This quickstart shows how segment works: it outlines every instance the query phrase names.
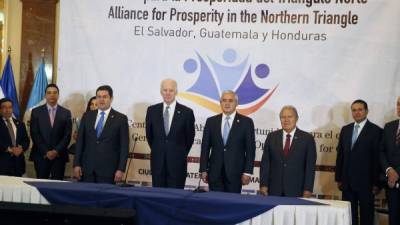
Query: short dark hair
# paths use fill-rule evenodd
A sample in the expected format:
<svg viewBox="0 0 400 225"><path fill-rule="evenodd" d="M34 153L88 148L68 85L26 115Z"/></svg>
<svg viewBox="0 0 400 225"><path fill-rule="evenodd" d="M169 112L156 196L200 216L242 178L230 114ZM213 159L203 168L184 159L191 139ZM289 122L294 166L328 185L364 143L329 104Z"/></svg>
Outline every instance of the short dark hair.
<svg viewBox="0 0 400 225"><path fill-rule="evenodd" d="M86 111L86 112L90 111L90 106L92 101L96 99L96 96L94 96L90 98L87 104Z"/></svg>
<svg viewBox="0 0 400 225"><path fill-rule="evenodd" d="M11 102L9 103L13 104L12 100L9 98L4 98L0 99L0 108L2 104L6 102Z"/></svg>
<svg viewBox="0 0 400 225"><path fill-rule="evenodd" d="M367 102L361 99L358 99L354 101L353 102L351 105L352 106L357 103L362 104L363 104L365 109L368 110L368 106Z"/></svg>
<svg viewBox="0 0 400 225"><path fill-rule="evenodd" d="M46 93L48 88L52 88L52 87L57 89L58 94L59 93L59 89L57 85L52 83L53 84L48 84L46 87L45 91Z"/></svg>
<svg viewBox="0 0 400 225"><path fill-rule="evenodd" d="M106 85L101 85L103 86L99 86L96 91L96 96L97 94L97 92L100 91L107 91L112 99L113 95L113 91L111 87L112 86Z"/></svg>

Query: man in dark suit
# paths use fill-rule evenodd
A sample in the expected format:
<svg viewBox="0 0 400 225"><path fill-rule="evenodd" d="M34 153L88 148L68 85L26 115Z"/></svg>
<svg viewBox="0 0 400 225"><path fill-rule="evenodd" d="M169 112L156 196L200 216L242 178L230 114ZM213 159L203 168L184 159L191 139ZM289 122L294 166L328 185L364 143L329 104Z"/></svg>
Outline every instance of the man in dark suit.
<svg viewBox="0 0 400 225"><path fill-rule="evenodd" d="M281 109L280 116L280 120L282 129L269 133L264 144L264 149L261 162L260 175L260 193L264 195L284 196L295 197L310 197L313 191L315 174L316 152L316 146L315 141L312 135L296 127L297 122L299 117L296 108L292 106L285 106Z"/></svg>
<svg viewBox="0 0 400 225"><path fill-rule="evenodd" d="M146 115L146 137L151 150L151 160L152 182L153 187L184 188L187 174L187 156L190 150L194 140L195 132L194 124L195 120L192 109L178 103L175 99L177 92L177 82L171 79L166 79L161 82L160 92L164 102L148 107Z"/></svg>
<svg viewBox="0 0 400 225"><path fill-rule="evenodd" d="M122 181L126 165L129 149L129 132L127 116L111 108L111 104L113 99L113 91L110 86L105 85L97 88L96 93L96 99L98 110L90 111L86 112L83 116L80 124L76 146L74 162L74 177L79 180L86 182L103 183L117 183Z"/></svg>
<svg viewBox="0 0 400 225"><path fill-rule="evenodd" d="M381 145L380 159L381 165L386 174L387 180L387 185L386 192L388 204L389 214L389 225L400 225L400 192L399 185L400 163L400 126L399 119L390 122L385 125ZM400 95L397 99L397 114L400 118Z"/></svg>
<svg viewBox="0 0 400 225"><path fill-rule="evenodd" d="M2 98L0 101L0 116L1 114L0 128L0 175L17 176L22 176L25 172L25 162L24 153L28 148L30 143L24 123L12 118L13 112L13 104L11 100L7 98Z"/></svg>
<svg viewBox="0 0 400 225"><path fill-rule="evenodd" d="M351 105L352 118L356 121L345 126L341 129L337 151L336 170L335 177L338 187L342 192L342 199L351 202L352 214L352 224L356 225L359 224L358 213L358 208L360 208L360 224L365 225L372 225L374 218L374 194L378 193L379 175L379 147L382 131L378 126L370 122L367 118L368 110L368 106L366 102L362 100L355 100Z"/></svg>
<svg viewBox="0 0 400 225"><path fill-rule="evenodd" d="M204 182L209 184L209 190L214 191L240 193L243 185L249 185L253 170L255 154L255 137L253 119L240 114L236 110L238 103L238 96L232 91L224 91L221 96L220 102L222 113L208 118L204 128L201 149L200 167L201 177Z"/></svg>
<svg viewBox="0 0 400 225"><path fill-rule="evenodd" d="M30 128L30 132L33 143L32 152L31 150L30 158L34 163L37 178L62 180L64 177L65 165L68 160L68 154L67 149L71 138L72 124L70 111L62 106L58 105L59 89L56 84L49 84L45 90L45 94L46 104L33 109L31 115Z"/></svg>

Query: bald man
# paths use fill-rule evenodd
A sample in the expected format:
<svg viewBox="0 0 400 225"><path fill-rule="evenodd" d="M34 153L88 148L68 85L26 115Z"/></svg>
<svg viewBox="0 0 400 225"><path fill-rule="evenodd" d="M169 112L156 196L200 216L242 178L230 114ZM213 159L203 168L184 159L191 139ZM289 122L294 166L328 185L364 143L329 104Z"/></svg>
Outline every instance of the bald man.
<svg viewBox="0 0 400 225"><path fill-rule="evenodd" d="M160 89L160 93L164 101L148 107L146 115L146 137L151 150L151 161L152 181L153 187L163 187L184 189L187 173L187 156L193 143L195 134L195 129L194 125L195 119L192 109L180 104L176 101L177 89L177 84L175 80L170 79L166 79L161 82Z"/></svg>

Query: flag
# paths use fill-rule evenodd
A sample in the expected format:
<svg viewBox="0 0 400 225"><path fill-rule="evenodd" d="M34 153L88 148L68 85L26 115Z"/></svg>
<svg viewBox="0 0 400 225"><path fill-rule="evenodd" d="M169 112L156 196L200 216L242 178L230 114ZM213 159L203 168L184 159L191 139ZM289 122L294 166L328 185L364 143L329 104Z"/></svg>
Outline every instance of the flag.
<svg viewBox="0 0 400 225"><path fill-rule="evenodd" d="M10 99L13 103L13 112L15 117L19 119L19 107L17 95L13 72L12 68L10 55L8 55L6 63L3 70L2 77L0 81L0 85L3 91L4 96Z"/></svg>
<svg viewBox="0 0 400 225"><path fill-rule="evenodd" d="M1 86L0 87L0 99L4 98L4 96Z"/></svg>
<svg viewBox="0 0 400 225"><path fill-rule="evenodd" d="M39 105L44 98L45 96L45 90L48 84L45 69L45 63L43 58L42 61L36 73L33 86L30 95L27 105L27 110L29 110Z"/></svg>

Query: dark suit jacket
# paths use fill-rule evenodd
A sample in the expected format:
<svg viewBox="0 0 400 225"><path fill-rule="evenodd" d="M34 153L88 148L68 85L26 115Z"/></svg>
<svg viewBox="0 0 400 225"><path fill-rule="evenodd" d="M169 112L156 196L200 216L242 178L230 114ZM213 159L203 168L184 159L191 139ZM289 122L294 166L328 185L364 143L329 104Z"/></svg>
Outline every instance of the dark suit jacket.
<svg viewBox="0 0 400 225"><path fill-rule="evenodd" d="M337 148L337 154L336 167L335 180L342 183L342 189L345 190L351 187L354 191L365 190L372 191L373 186L379 186L379 149L382 131L381 128L367 120L366 124L361 131L352 149L351 147L351 143L354 127L354 123L350 123L342 128L340 133L339 142Z"/></svg>
<svg viewBox="0 0 400 225"><path fill-rule="evenodd" d="M97 176L107 177L109 178L114 177L116 171L119 170L124 172L125 170L129 149L129 132L127 116L112 109L111 109L103 128L103 130L99 138L96 137L95 124L98 111L90 111L85 113L82 118L79 129L75 152L74 165L82 167L83 176L96 173Z"/></svg>
<svg viewBox="0 0 400 225"><path fill-rule="evenodd" d="M199 172L208 172L209 183L213 183L221 176L223 165L228 180L233 183L240 182L241 184L241 177L243 173L253 174L253 170L255 154L255 143L254 124L252 119L243 115L237 113L233 121L226 145L224 147L223 138L221 132L222 114L216 115L207 119L206 124L204 128L201 149L200 168Z"/></svg>
<svg viewBox="0 0 400 225"><path fill-rule="evenodd" d="M12 144L11 138L8 132L8 129L6 124L2 117L0 117L0 174L4 175L8 175L21 176L25 173L25 159L23 153L17 157L11 155L7 150ZM26 129L24 123L17 120L13 118L13 121L16 127L16 145L20 145L25 152L29 147L30 141L28 137Z"/></svg>
<svg viewBox="0 0 400 225"><path fill-rule="evenodd" d="M383 133L380 151L380 162L382 167L382 171L385 172L388 167L391 167L396 170L397 173L400 174L400 145L396 145L396 138L397 130L399 126L399 120L395 120L386 124L384 128Z"/></svg>
<svg viewBox="0 0 400 225"><path fill-rule="evenodd" d="M260 172L260 186L267 186L269 195L275 195L279 196L283 194L286 196L295 197L303 196L303 192L306 190L312 192L313 190L315 174L316 152L316 146L315 141L312 135L306 132L296 128L289 151L288 156L285 158L283 151L283 131L282 129L269 133L265 142L263 155L262 156Z"/></svg>
<svg viewBox="0 0 400 225"><path fill-rule="evenodd" d="M187 156L192 146L194 140L195 132L194 124L195 120L192 109L176 102L175 110L168 135L166 136L163 123L163 103L156 104L148 107L146 115L146 137L151 150L151 166L152 174L161 174L164 167L164 158L166 158L168 171L174 175L186 177L187 165Z"/></svg>
<svg viewBox="0 0 400 225"><path fill-rule="evenodd" d="M46 104L33 109L31 115L30 128L30 132L33 143L32 150L30 155L30 159L34 161L38 158L44 158L49 150L55 149L58 153L58 157L66 162L68 161L68 154L67 150L71 137L72 127L71 112L67 109L59 105L58 104L54 122L53 127L51 127L49 115L48 110Z"/></svg>

